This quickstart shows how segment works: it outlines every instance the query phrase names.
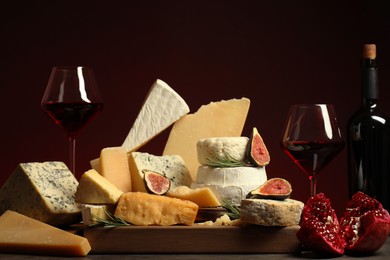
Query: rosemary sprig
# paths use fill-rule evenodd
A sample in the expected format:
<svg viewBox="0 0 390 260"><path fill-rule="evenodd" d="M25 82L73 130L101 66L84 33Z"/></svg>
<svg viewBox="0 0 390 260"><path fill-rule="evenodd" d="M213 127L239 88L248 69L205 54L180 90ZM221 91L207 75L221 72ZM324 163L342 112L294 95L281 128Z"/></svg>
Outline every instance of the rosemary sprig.
<svg viewBox="0 0 390 260"><path fill-rule="evenodd" d="M249 164L243 161L237 159L233 157L228 153L226 153L226 157L219 157L221 156L216 157L216 160L212 160L208 158L207 159L207 165L214 168L220 167L218 168L236 167L249 166Z"/></svg>
<svg viewBox="0 0 390 260"><path fill-rule="evenodd" d="M105 210L104 210L106 215L108 216L108 219L104 219L92 214L92 222L94 223L89 226L103 226L110 227L125 226L129 226L130 224L126 222L126 221L119 217L114 216L114 215L109 212Z"/></svg>
<svg viewBox="0 0 390 260"><path fill-rule="evenodd" d="M240 210L238 206L233 205L230 201L226 200L222 200L223 204L222 206L229 211L227 214L232 220L235 219L240 219Z"/></svg>

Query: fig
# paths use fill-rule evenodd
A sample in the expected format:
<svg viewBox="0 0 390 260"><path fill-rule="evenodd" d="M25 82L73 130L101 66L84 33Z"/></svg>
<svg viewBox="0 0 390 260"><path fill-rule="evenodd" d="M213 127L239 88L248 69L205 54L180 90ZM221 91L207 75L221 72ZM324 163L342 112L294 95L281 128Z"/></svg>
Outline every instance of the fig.
<svg viewBox="0 0 390 260"><path fill-rule="evenodd" d="M144 175L144 179L146 190L150 193L158 195L163 195L167 193L169 191L171 183L170 179L163 175L159 173L153 171L147 170L143 170Z"/></svg>
<svg viewBox="0 0 390 260"><path fill-rule="evenodd" d="M304 247L313 251L323 253L329 255L342 255L345 251L345 240L340 235L340 225L335 212L328 198L322 193L318 193L307 201L303 209L300 222L300 228L297 233L297 237Z"/></svg>
<svg viewBox="0 0 390 260"><path fill-rule="evenodd" d="M264 166L270 163L270 156L265 144L263 140L256 127L253 127L252 133L246 150L246 157L248 158L249 162L255 166Z"/></svg>
<svg viewBox="0 0 390 260"><path fill-rule="evenodd" d="M272 199L283 200L289 198L292 192L292 188L290 183L286 180L282 178L273 178L268 180L263 184L257 188L251 191L247 196L247 198L258 199Z"/></svg>
<svg viewBox="0 0 390 260"><path fill-rule="evenodd" d="M353 195L351 200L346 203L346 211L340 221L341 229L341 234L347 244L346 251L350 254L370 254L378 250L386 241L390 233L390 216L387 210L375 199L370 197L362 192L358 192Z"/></svg>

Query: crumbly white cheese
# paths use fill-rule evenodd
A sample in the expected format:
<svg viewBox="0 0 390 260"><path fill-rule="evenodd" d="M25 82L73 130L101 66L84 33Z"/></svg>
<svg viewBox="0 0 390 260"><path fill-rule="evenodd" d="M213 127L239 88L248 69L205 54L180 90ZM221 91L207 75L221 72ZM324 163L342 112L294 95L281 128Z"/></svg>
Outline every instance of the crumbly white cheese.
<svg viewBox="0 0 390 260"><path fill-rule="evenodd" d="M246 198L246 196L249 192L258 187L260 186L258 185L222 185L204 184L192 183L191 186L192 189L198 188L209 187L210 189L218 200L222 202L223 200L228 201L233 204L238 205L240 204L242 199Z"/></svg>
<svg viewBox="0 0 390 260"><path fill-rule="evenodd" d="M180 156L176 155L172 155L158 156L147 153L139 152L133 152L129 154L129 162L131 177L132 179L133 191L138 191L145 192L146 188L144 182L144 175L143 171L146 170L153 171L161 174L169 178L171 182L171 189L172 189L178 186L190 186L192 179L190 174L183 160Z"/></svg>
<svg viewBox="0 0 390 260"><path fill-rule="evenodd" d="M291 199L282 200L262 199L245 199L241 201L240 213L240 217L241 221L249 224L253 224L265 226L291 226L298 225L300 220L301 215L304 204L303 202Z"/></svg>
<svg viewBox="0 0 390 260"><path fill-rule="evenodd" d="M175 122L190 111L188 106L182 97L177 94L168 84L161 80L157 79L152 86L142 107L131 129L122 145L128 152L136 150L141 146Z"/></svg>
<svg viewBox="0 0 390 260"><path fill-rule="evenodd" d="M241 162L245 162L245 153L249 138L245 137L215 137L213 138L206 138L202 139L197 142L197 152L198 160L201 165L208 165L212 162L217 162L221 160L229 160L233 159Z"/></svg>
<svg viewBox="0 0 390 260"><path fill-rule="evenodd" d="M226 186L233 185L256 185L260 186L267 180L267 176L266 172L265 167L239 167L219 168L215 168L207 166L200 166L198 169L196 182L199 184L224 185Z"/></svg>
<svg viewBox="0 0 390 260"><path fill-rule="evenodd" d="M0 215L7 210L13 210L30 217L55 226L69 224L78 222L81 218L80 209L78 205L75 201L75 193L78 185L78 181L63 162L36 162L32 163L23 163L19 164L0 190Z"/></svg>

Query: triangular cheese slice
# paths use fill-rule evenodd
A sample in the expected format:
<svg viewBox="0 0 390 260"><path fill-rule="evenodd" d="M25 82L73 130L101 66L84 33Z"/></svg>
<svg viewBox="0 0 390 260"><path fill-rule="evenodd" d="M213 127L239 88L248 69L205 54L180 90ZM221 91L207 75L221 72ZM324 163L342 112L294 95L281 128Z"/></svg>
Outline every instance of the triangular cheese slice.
<svg viewBox="0 0 390 260"><path fill-rule="evenodd" d="M241 136L245 123L249 109L250 101L247 97L239 99L223 100L219 102L213 102L207 105L200 107L197 113L185 115L173 125L163 153L165 155L180 155L183 159L186 165L189 170L193 180L196 180L196 175L199 165L197 157L197 143L199 139L214 137L232 137Z"/></svg>
<svg viewBox="0 0 390 260"><path fill-rule="evenodd" d="M21 214L14 211L6 211L0 218L0 253L7 253L29 254L46 255L73 256L86 256L92 248L86 238L70 233Z"/></svg>
<svg viewBox="0 0 390 260"><path fill-rule="evenodd" d="M79 203L88 204L113 204L117 203L119 199L123 192L96 171L92 169L83 174L80 179L75 196L75 201Z"/></svg>
<svg viewBox="0 0 390 260"><path fill-rule="evenodd" d="M137 149L145 144L190 111L188 106L182 97L181 97L167 84L164 81L157 79L152 86L142 107L131 129L122 145L128 152L137 150Z"/></svg>

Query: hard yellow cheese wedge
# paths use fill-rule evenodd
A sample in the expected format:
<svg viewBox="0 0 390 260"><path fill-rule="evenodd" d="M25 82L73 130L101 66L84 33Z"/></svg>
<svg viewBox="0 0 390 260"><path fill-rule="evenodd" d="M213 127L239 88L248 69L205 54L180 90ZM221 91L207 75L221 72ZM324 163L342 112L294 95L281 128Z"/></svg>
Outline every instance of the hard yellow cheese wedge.
<svg viewBox="0 0 390 260"><path fill-rule="evenodd" d="M77 256L84 256L88 254L91 249L91 247L87 239L85 238L54 227L29 217L23 215L13 211L6 211L0 218L0 252L5 253L33 254L44 255Z"/></svg>
<svg viewBox="0 0 390 260"><path fill-rule="evenodd" d="M186 186L179 186L169 191L166 195L170 197L191 201L197 204L200 208L207 207L213 207L220 206L221 204L218 200L213 193L210 188L207 187L201 188L192 189Z"/></svg>
<svg viewBox="0 0 390 260"><path fill-rule="evenodd" d="M250 104L250 100L246 98L226 100L218 102L213 102L207 105L200 107L197 113L185 115L173 125L163 153L165 155L180 155L183 159L186 165L189 170L193 180L196 180L196 175L199 165L197 155L197 143L200 139L212 137L230 137L241 136L248 112Z"/></svg>
<svg viewBox="0 0 390 260"><path fill-rule="evenodd" d="M135 225L144 226L152 225L169 226L179 224L188 225L192 225L195 221L198 209L198 205L190 201L183 200L140 192L130 192L122 195L119 201L114 216L119 217L128 222Z"/></svg>
<svg viewBox="0 0 390 260"><path fill-rule="evenodd" d="M99 169L100 169L99 173L112 183L119 189L124 192L128 192L132 190L132 186L130 173L126 149L122 147L109 147L101 150L100 159Z"/></svg>
<svg viewBox="0 0 390 260"><path fill-rule="evenodd" d="M75 201L79 203L88 204L116 204L123 192L93 169L91 169L83 174L80 179L75 196Z"/></svg>

